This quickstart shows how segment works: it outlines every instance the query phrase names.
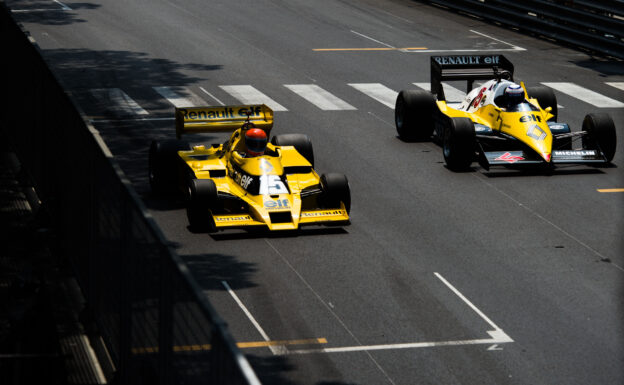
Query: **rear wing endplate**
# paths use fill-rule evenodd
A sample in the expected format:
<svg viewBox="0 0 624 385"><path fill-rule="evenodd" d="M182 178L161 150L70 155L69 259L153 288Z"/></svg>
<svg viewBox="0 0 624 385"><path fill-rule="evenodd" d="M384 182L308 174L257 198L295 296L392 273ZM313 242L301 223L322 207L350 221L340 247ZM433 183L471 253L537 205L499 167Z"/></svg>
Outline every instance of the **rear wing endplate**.
<svg viewBox="0 0 624 385"><path fill-rule="evenodd" d="M437 95L437 100L446 100L442 85L442 81L467 80L467 94L472 89L474 80L488 80L498 78L503 78L513 80L514 65L502 55L453 55L451 56L431 56L431 92Z"/></svg>
<svg viewBox="0 0 624 385"><path fill-rule="evenodd" d="M179 139L182 134L212 132L226 132L233 131L241 127L247 122L251 123L255 126L266 131L268 136L273 125L273 111L267 106L263 104L261 105L248 105L222 106L214 107L212 106L175 108L176 134Z"/></svg>

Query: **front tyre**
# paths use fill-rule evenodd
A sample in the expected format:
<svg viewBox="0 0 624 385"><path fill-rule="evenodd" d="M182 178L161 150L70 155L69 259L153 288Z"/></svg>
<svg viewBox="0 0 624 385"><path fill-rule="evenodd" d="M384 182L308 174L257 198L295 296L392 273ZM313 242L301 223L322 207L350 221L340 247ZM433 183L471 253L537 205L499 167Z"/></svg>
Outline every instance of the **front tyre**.
<svg viewBox="0 0 624 385"><path fill-rule="evenodd" d="M395 123L398 135L403 141L426 141L430 139L434 129L434 121L433 117L436 106L434 97L429 91L415 90L403 90L398 94L395 106Z"/></svg>
<svg viewBox="0 0 624 385"><path fill-rule="evenodd" d="M314 155L313 148L311 140L307 135L303 134L284 134L280 135L277 135L272 138L271 143L276 146L293 146L314 168Z"/></svg>
<svg viewBox="0 0 624 385"><path fill-rule="evenodd" d="M321 174L321 187L323 191L323 206L326 208L339 208L341 207L340 203L343 203L348 214L350 212L351 202L350 189L348 181L345 175L336 173Z"/></svg>
<svg viewBox="0 0 624 385"><path fill-rule="evenodd" d="M546 109L547 107L551 107L551 113L554 117L549 120L556 123L558 115L558 106L556 96L551 88L544 86L535 86L533 87L527 87L527 93L529 98L533 98L537 100L539 104L542 109Z"/></svg>
<svg viewBox="0 0 624 385"><path fill-rule="evenodd" d="M150 146L148 164L148 176L151 189L154 194L162 195L175 192L178 184L177 173L178 162L181 162L177 152L190 150L190 146L188 142L181 140L171 140L159 141L153 140Z"/></svg>
<svg viewBox="0 0 624 385"><path fill-rule="evenodd" d="M474 158L475 149L476 143L474 125L472 121L468 118L451 118L448 127L444 130L443 143L443 151L444 157L447 167L453 171L463 171L469 168Z"/></svg>
<svg viewBox="0 0 624 385"><path fill-rule="evenodd" d="M608 162L611 162L615 154L617 140L615 126L611 117L605 113L594 113L586 115L582 125L582 129L586 134L582 137L583 149L595 149L597 146L603 153Z"/></svg>
<svg viewBox="0 0 624 385"><path fill-rule="evenodd" d="M216 205L218 197L215 182L209 179L191 179L188 186L188 190L187 216L191 229L195 231L204 231L213 232L217 230L210 210Z"/></svg>

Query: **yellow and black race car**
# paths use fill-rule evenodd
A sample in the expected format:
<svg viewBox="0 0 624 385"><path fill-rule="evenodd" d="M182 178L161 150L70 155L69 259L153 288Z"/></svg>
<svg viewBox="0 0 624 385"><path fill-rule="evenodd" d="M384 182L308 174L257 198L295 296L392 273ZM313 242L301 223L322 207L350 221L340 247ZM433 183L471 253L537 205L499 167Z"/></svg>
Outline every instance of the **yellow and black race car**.
<svg viewBox="0 0 624 385"><path fill-rule="evenodd" d="M572 132L567 124L557 122L557 101L552 89L542 86L528 88L522 83L518 85L513 82L513 66L503 55L472 55L468 56L431 56L431 92L419 90L404 90L398 93L395 110L395 122L399 138L408 141L424 141L433 139L442 145L445 162L448 168L455 171L468 169L475 159L486 170L495 165L509 166L571 164L606 164L612 161L616 148L616 135L614 123L609 115L602 113L587 114L583 122L581 131ZM458 104L447 104L442 83L444 81L467 81L467 94L462 102ZM472 90L473 80L488 80Z"/></svg>
<svg viewBox="0 0 624 385"><path fill-rule="evenodd" d="M274 230L292 230L304 225L349 225L350 189L347 178L341 174L330 173L320 175L313 169L314 159L312 144L308 136L301 134L274 135L261 156L249 156L244 138L247 130L260 129L269 137L273 122L273 111L265 105L175 108L177 140L153 141L149 150L149 179L153 193L162 194L180 192L187 198L187 216L192 229L212 232L227 228L248 228L258 226ZM187 133L224 132L234 131L228 140L221 144L189 146L188 142L181 140L180 136Z"/></svg>

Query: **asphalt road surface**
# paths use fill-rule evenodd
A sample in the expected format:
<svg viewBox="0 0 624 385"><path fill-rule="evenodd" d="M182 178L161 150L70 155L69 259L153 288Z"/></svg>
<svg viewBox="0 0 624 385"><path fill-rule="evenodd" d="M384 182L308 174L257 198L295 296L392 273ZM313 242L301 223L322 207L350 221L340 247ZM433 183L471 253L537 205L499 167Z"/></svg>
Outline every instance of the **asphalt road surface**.
<svg viewBox="0 0 624 385"><path fill-rule="evenodd" d="M414 1L402 0L229 0L154 0L74 2L9 0L8 4L42 49L45 56L102 135L166 235L174 243L237 340L248 344L242 349L264 384L624 384L623 249L624 211L624 65L508 29ZM312 138L318 172L341 172L348 176L352 193L352 225L344 228L309 228L293 234L250 234L233 230L212 235L189 232L182 204L159 201L150 194L147 178L147 149L152 139L173 138L173 108L174 104L215 105L264 101L276 111L274 134L301 132ZM456 173L445 168L440 148L430 143L405 143L395 136L393 103L397 91L429 84L429 56L434 54L502 53L516 65L515 78L529 85L544 83L554 88L560 106L559 119L578 131L586 113L607 111L616 123L619 149L610 168L567 166L550 173L483 169L475 164L470 172ZM192 136L194 143L223 141L223 136Z"/></svg>

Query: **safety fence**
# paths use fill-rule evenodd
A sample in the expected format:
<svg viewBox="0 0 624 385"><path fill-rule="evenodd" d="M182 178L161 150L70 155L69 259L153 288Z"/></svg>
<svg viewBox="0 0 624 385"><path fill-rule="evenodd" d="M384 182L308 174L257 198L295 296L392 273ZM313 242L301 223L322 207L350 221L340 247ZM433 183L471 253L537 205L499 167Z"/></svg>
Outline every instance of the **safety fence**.
<svg viewBox="0 0 624 385"><path fill-rule="evenodd" d="M525 0L519 1L497 0L419 0L423 2L437 4L453 10L459 11L473 15L511 27L537 34L588 50L619 58L624 60L624 1L620 0Z"/></svg>
<svg viewBox="0 0 624 385"><path fill-rule="evenodd" d="M101 360L105 372L112 374L112 382L123 384L259 384L256 376L182 260L170 248L98 133L87 121L72 97L45 62L36 43L12 18L5 4L0 1L0 28L5 56L0 63L5 98L1 108L0 123L15 147L22 164L33 180L38 194L52 219L59 238L60 252L68 258L75 272L88 306L87 313L94 320L98 333L104 342L108 358Z"/></svg>

